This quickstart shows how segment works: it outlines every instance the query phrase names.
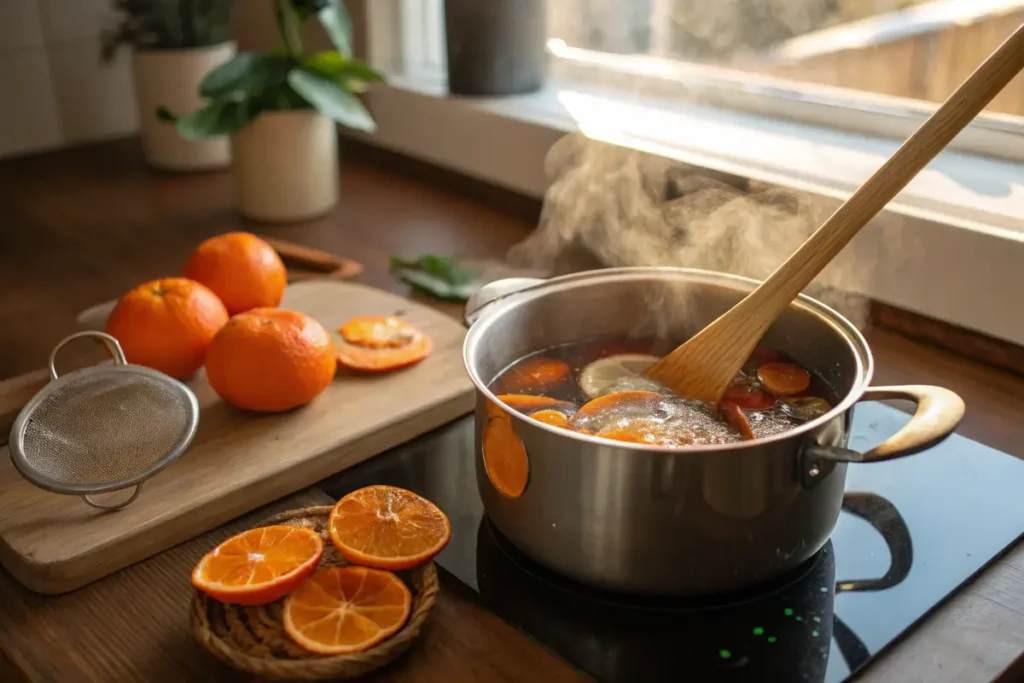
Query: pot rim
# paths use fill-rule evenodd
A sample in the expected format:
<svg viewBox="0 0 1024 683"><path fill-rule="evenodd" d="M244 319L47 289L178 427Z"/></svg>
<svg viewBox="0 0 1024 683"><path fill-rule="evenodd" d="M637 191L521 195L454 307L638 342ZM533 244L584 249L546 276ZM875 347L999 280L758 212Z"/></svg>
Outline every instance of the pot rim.
<svg viewBox="0 0 1024 683"><path fill-rule="evenodd" d="M618 448L624 450L680 455L748 450L798 437L811 431L845 413L857 403L869 385L873 374L873 357L864 337L851 322L832 308L802 293L790 304L819 318L845 339L854 356L857 370L853 385L840 402L825 414L794 429L755 440L724 444L710 444L674 447L623 442L578 433L533 420L502 404L481 379L470 359L471 353L492 324L505 312L556 290L569 288L588 281L616 279L627 280L659 275L739 286L748 291L761 284L758 280L716 271L666 266L608 268L584 271L547 279L538 284L511 294L495 305L496 309L475 322L468 330L463 343L463 359L466 370L477 390L516 419L534 428L542 429L562 437L579 440L598 446Z"/></svg>

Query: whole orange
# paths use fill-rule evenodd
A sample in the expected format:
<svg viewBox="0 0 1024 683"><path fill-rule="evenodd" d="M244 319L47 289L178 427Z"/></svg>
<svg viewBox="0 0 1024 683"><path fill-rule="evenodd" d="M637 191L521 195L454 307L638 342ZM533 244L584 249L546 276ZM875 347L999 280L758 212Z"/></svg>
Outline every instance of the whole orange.
<svg viewBox="0 0 1024 683"><path fill-rule="evenodd" d="M206 359L206 373L211 386L223 400L238 408L260 412L281 412L309 403L331 383L336 369L336 356L331 338L325 328L314 319L302 313L285 309L259 308L233 316L216 335L208 348Z"/></svg>
<svg viewBox="0 0 1024 683"><path fill-rule="evenodd" d="M200 283L185 278L173 277L151 281L138 286L122 296L107 319L105 331L119 341L129 362L148 366L181 380L188 379L202 366L207 348L216 333L228 320L228 313L220 299L209 289Z"/></svg>
<svg viewBox="0 0 1024 683"><path fill-rule="evenodd" d="M280 304L287 282L287 275L285 267L276 251L266 242L253 234L242 232L232 232L213 237L203 242L192 252L183 269L182 276L193 279L204 284L220 297L231 315L260 307L273 307Z"/></svg>

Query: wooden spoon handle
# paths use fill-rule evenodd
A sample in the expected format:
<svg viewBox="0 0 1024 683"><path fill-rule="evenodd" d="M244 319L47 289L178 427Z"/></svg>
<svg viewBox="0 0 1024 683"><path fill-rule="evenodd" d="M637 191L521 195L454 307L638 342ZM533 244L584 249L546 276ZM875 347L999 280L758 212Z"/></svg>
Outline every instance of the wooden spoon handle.
<svg viewBox="0 0 1024 683"><path fill-rule="evenodd" d="M717 402L757 343L777 318L867 223L995 97L1024 67L1024 27L1023 23L884 164L760 286L695 336L649 368L644 375L663 383L683 396Z"/></svg>
<svg viewBox="0 0 1024 683"><path fill-rule="evenodd" d="M822 226L767 280L750 296L758 303L759 316L771 323L813 280L869 221L877 214L941 151L957 136L1024 67L1024 23L1017 29L921 126Z"/></svg>

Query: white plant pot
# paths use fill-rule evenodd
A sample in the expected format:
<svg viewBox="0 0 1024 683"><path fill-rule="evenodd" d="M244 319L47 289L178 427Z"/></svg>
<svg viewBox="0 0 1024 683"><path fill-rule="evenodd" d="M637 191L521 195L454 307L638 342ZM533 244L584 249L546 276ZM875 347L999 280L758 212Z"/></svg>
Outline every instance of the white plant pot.
<svg viewBox="0 0 1024 683"><path fill-rule="evenodd" d="M248 218L264 222L297 222L316 218L328 212L337 204L339 188L336 125L332 120L312 110L265 112L248 126L232 135L232 149L238 211Z"/></svg>
<svg viewBox="0 0 1024 683"><path fill-rule="evenodd" d="M163 105L176 115L189 113L203 106L204 102L198 93L200 83L209 71L230 59L236 52L235 42L226 42L217 45L200 48L136 51L133 55L133 75L140 122L140 131L145 158L150 165L163 170L186 171L223 168L230 164L230 144L227 137L196 141L188 141L179 136L173 124L157 119L155 111Z"/></svg>

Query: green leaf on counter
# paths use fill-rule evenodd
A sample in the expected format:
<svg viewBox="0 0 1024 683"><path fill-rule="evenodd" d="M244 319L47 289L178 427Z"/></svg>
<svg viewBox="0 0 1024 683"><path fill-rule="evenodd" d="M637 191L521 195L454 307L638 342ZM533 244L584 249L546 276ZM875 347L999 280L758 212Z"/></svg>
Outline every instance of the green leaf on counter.
<svg viewBox="0 0 1024 683"><path fill-rule="evenodd" d="M417 289L440 299L466 301L479 287L478 274L473 270L460 265L455 258L429 254L411 260L393 256L390 262L392 275Z"/></svg>

